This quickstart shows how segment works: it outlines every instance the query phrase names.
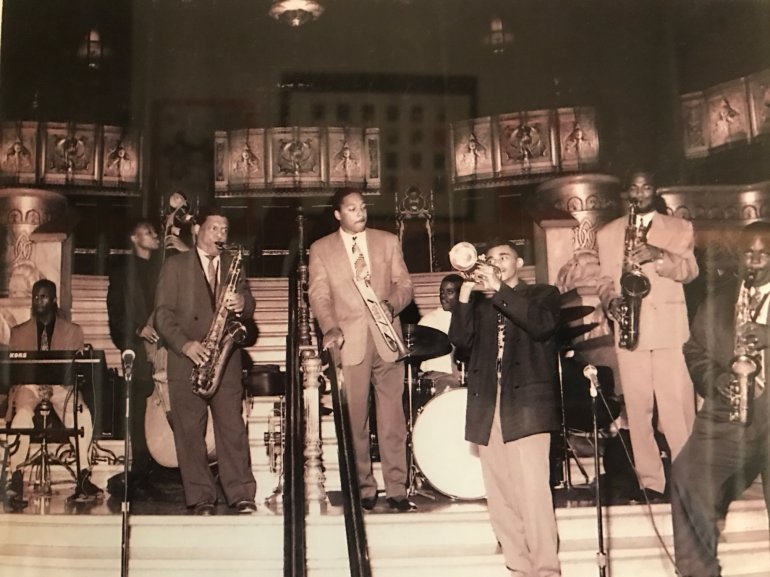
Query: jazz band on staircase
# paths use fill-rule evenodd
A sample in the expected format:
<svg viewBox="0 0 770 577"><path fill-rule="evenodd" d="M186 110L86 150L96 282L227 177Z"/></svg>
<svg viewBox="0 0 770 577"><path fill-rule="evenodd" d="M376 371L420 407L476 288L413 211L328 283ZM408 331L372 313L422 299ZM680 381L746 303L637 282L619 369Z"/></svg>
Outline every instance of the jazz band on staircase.
<svg viewBox="0 0 770 577"><path fill-rule="evenodd" d="M468 241L456 244L449 258L457 272L442 279L439 308L417 325L401 325L398 315L413 299L413 285L396 235L367 227L367 210L363 195L355 189L339 189L331 201L339 228L310 246L308 300L323 336L321 346L336 353L349 406L362 508L373 511L380 495L370 459L370 401L374 402L387 508L399 513L416 509L414 498L426 483L453 499L487 498L492 525L507 565L514 574L560 575L549 471L551 433L559 431L559 347L555 339L561 312L559 290L549 285L524 283L519 276L524 262L513 243L491 239L483 256ZM693 516L695 499L713 500L713 490L692 484L698 469L713 475L725 454L713 453L700 464L691 456L711 442L710 400L696 421L694 389L720 392L715 399L726 399L724 419L714 418L739 448L749 443L760 464L754 471L769 474L765 403L755 404L764 394L767 295L770 235L763 223L748 226L741 237L743 279L732 313L714 309L710 299L695 319L714 315L735 334L727 363L717 355L708 367L694 350L710 356L712 343L699 332L691 335L682 287L698 276L692 224L664 213L650 172L633 173L628 188L629 214L605 225L596 235L602 278L598 288L602 307L615 326L615 343L624 408L617 422L628 422L640 501L667 501L670 492L661 454L675 463L674 524L677 557L693 576L712 575L698 565L718 566L715 541L701 542L691 526L712 523ZM131 395L132 490L144 490L152 461L165 461L149 447L162 436L173 454L169 466L180 466L186 506L199 515L216 513L220 485L227 505L246 515L257 510L246 428L242 414L241 347L255 304L243 273L241 248L227 246L229 223L219 208L206 206L193 220L183 195L176 193L166 220L159 278L152 258L160 243L151 222L139 221L130 230L132 254L126 267L111 275L108 297L110 332L117 347L136 351L135 388ZM473 444L481 464L454 470L445 480L435 466L436 449L422 432L428 423L440 422L466 434L455 442ZM58 331L72 325L55 314L56 288L40 280L33 290L32 348L42 350L56 344ZM4 498L15 507L24 507L20 462L26 457L23 449L16 455ZM16 387L10 409L14 424L31 418L21 387ZM77 477L79 496L100 493L89 480L89 462L80 460ZM192 225L192 250L178 239L178 223ZM731 433L759 428L766 433L749 438ZM214 438L219 479L210 472ZM420 362L440 359L442 363L416 372ZM666 437L662 452L655 437L655 427ZM166 433L145 426L155 419ZM73 340L70 348L82 348L82 336ZM687 444L687 460L676 461ZM444 459L456 458L442 445ZM165 258L169 247L180 253ZM22 347L14 337L10 347Z"/></svg>

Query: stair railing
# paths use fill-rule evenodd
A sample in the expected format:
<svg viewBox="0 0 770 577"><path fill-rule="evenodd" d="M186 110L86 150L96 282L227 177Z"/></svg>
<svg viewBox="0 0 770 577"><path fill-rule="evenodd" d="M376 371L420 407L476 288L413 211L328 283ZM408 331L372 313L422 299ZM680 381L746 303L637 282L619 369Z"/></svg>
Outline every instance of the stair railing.
<svg viewBox="0 0 770 577"><path fill-rule="evenodd" d="M337 354L331 351L324 351L321 356L327 368L326 372L332 395L336 434L338 441L338 454L347 542L350 573L350 577L372 577L366 531L361 504L359 487L349 414L348 403L343 381L341 363Z"/></svg>

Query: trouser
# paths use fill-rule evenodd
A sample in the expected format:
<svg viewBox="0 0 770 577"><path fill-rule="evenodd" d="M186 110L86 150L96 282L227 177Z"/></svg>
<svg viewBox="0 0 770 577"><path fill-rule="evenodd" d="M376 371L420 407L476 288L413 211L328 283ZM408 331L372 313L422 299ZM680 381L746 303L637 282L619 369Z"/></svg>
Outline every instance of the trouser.
<svg viewBox="0 0 770 577"><path fill-rule="evenodd" d="M703 410L696 420L692 435L673 464L671 500L676 563L683 577L716 577L721 574L717 553L719 534L719 522L724 516L731 501L762 472L766 505L770 508L770 464L767 411L766 407L758 411L750 426L713 420L711 411ZM719 417L726 420L726 412ZM766 394L759 398L766 401Z"/></svg>
<svg viewBox="0 0 770 577"><path fill-rule="evenodd" d="M617 348L617 356L635 464L641 487L664 493L666 482L664 470L652 422L654 409L657 405L658 429L665 435L673 461L682 449L690 434L695 416L694 395L692 383L681 350L675 349L629 351Z"/></svg>
<svg viewBox="0 0 770 577"><path fill-rule="evenodd" d="M372 336L367 333L367 344L364 359L359 365L343 365L344 389L348 404L361 498L375 497L378 486L373 475L370 454L369 403L370 384L374 385L378 442L386 493L387 497L400 498L406 495L407 472L406 453L406 424L402 401L404 385L404 364L383 361L378 353Z"/></svg>
<svg viewBox="0 0 770 577"><path fill-rule="evenodd" d="M550 473L549 456L551 437L550 433L540 433L509 442L503 442L499 413L499 393L488 446L479 445L479 450L490 518L494 532L501 545L506 564L513 577L553 577L561 575L558 553L558 536L549 479Z"/></svg>
<svg viewBox="0 0 770 577"><path fill-rule="evenodd" d="M189 380L170 380L169 389L174 438L180 471L182 478L186 505L191 506L205 502L215 503L217 498L216 482L209 466L205 437L209 407L213 421L219 477L227 502L231 506L243 500L255 500L256 482L251 469L250 451L245 423L242 416L243 400L243 388L239 379L226 374L217 391L208 401L194 394Z"/></svg>
<svg viewBox="0 0 770 577"><path fill-rule="evenodd" d="M43 398L40 385L21 385L14 388L12 392L12 405L15 412L11 426L15 428L33 428L34 411ZM83 409L78 416L78 426L82 428L84 433L82 437L76 436L74 442L78 443L79 460L78 465L78 470L90 469L89 456L93 433L93 425L90 411L81 395L78 400ZM54 411L66 428L74 427L74 420L72 398L73 390L72 386L53 386L50 401ZM9 458L9 470L14 471L27 460L29 451L30 441L29 435L18 435L18 448Z"/></svg>

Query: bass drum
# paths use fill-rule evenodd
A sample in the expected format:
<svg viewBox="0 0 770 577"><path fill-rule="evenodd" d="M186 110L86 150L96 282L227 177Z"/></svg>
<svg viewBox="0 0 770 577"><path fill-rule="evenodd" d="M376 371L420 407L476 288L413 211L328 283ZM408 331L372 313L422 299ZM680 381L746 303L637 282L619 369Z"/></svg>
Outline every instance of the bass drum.
<svg viewBox="0 0 770 577"><path fill-rule="evenodd" d="M433 398L424 406L418 415L413 428L413 449L415 461L419 469L434 488L445 495L456 499L473 500L485 498L485 491L480 460L477 446L464 439L467 396L467 388L449 389Z"/></svg>

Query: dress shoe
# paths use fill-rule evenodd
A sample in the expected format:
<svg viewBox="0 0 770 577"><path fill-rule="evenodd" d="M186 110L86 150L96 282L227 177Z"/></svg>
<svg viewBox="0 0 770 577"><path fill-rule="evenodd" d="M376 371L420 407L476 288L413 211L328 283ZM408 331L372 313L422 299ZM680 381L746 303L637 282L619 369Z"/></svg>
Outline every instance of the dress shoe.
<svg viewBox="0 0 770 577"><path fill-rule="evenodd" d="M21 470L17 470L12 474L5 487L5 495L4 504L6 512L16 512L21 510L28 506L28 501L23 498L23 474Z"/></svg>
<svg viewBox="0 0 770 577"><path fill-rule="evenodd" d="M196 504L193 508L193 514L201 516L209 516L214 515L215 511L215 507L214 503L205 501Z"/></svg>
<svg viewBox="0 0 770 577"><path fill-rule="evenodd" d="M647 500L651 504L655 504L668 503L669 501L665 494L659 492L651 489L645 489ZM645 503L644 494L640 494L640 502Z"/></svg>
<svg viewBox="0 0 770 577"><path fill-rule="evenodd" d="M404 512L416 510L417 506L405 497L401 497L399 498L387 498L387 503L390 508L398 512Z"/></svg>
<svg viewBox="0 0 770 577"><path fill-rule="evenodd" d="M373 510L376 504L377 500L377 495L370 497L365 497L361 499L361 505L363 509L369 511Z"/></svg>
<svg viewBox="0 0 770 577"><path fill-rule="evenodd" d="M254 500L242 500L236 503L235 507L238 513L246 515L256 513L257 511L257 506Z"/></svg>

